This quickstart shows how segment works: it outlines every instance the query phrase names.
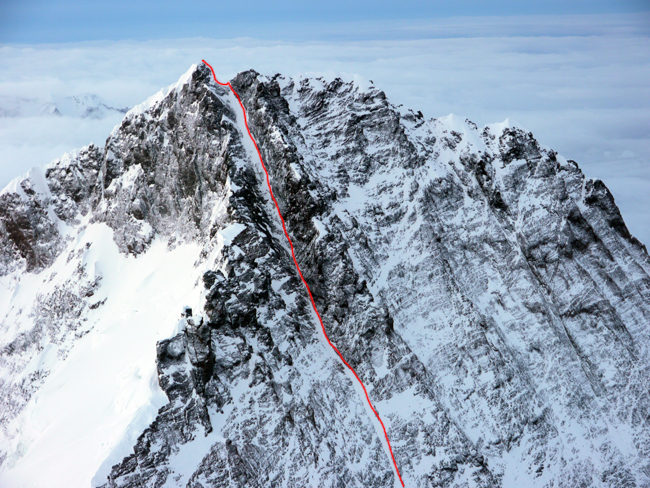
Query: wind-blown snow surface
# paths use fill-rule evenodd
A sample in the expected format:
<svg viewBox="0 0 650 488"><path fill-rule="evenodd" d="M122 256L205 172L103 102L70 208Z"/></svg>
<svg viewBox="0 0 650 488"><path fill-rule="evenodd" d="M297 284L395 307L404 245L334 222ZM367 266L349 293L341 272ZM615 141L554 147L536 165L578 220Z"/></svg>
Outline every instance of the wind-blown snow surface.
<svg viewBox="0 0 650 488"><path fill-rule="evenodd" d="M48 268L37 273L25 273L23 267L0 278L3 316L2 343L12 348L3 350L2 368L4 437L12 439L2 447L12 453L4 461L5 472L1 476L3 486L87 486L102 463L110 462L103 475L130 450L138 435L155 417L157 411L167 400L157 381L155 343L171 334L184 305L200 306L196 287L203 270L195 265L201 249L196 243L188 243L169 250L167 241L153 240L146 254L138 257L120 252L113 239L113 230L104 223L90 221L92 215L86 214L71 226L51 214L63 241L58 257ZM25 407L21 405L23 400L10 385L26 388L24 400L29 398L30 389L37 390ZM37 168L21 180L34 182L46 180ZM21 188L11 185L2 192L7 193ZM18 358L14 346L22 353ZM20 416L12 419L18 409Z"/></svg>
<svg viewBox="0 0 650 488"><path fill-rule="evenodd" d="M245 105L299 260L330 337L363 380L386 426L406 486L648 486L650 482L649 373L650 264L646 249L630 235L609 192L601 181L586 180L577 166L506 122L481 128L454 116L428 120L413 112L399 112L378 89L338 80L267 78L246 71L232 81ZM92 145L13 181L0 195L0 380L1 384L0 485L26 487L257 486L398 486L382 431L354 380L325 342L292 261L256 155L233 94L212 82L208 68L194 66L176 83L129 112L101 149Z"/></svg>
<svg viewBox="0 0 650 488"><path fill-rule="evenodd" d="M51 370L43 387L35 394L16 427L20 434L14 439L18 450L30 453L22 459L7 459L8 465L18 462L5 479L6 486L20 486L20 480L28 480L35 486L84 486L116 445L123 443L123 455L128 451L141 431L152 421L159 407L166 403L166 398L158 385L153 344L171 334L172 326L170 319L187 303L191 303L198 273L193 264L197 257L198 246L186 245L169 252L165 243L155 241L147 254L138 259L120 254L112 238L112 230L104 224L95 223L89 226L74 238L67 250L80 256L67 262L65 253L50 267L48 275L23 275L11 304L25 311L42 296L61 288L79 267L86 267L92 279L102 278L92 297L95 304L107 301L94 310L89 310L79 318L83 322L71 339L77 339L64 361L61 353L68 344L55 345L42 340L43 351L32 359L23 373L27 375L42 370ZM74 469L63 469L71 459L77 460Z"/></svg>

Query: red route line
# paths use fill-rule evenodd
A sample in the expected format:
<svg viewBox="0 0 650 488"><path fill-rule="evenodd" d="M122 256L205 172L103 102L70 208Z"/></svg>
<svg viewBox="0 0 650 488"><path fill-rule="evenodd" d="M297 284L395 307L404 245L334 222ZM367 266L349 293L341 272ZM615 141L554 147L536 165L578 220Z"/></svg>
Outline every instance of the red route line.
<svg viewBox="0 0 650 488"><path fill-rule="evenodd" d="M375 408L372 404L365 386L360 378L350 364L344 358L340 352L330 340L326 332L322 318L318 311L309 286L303 276L295 256L293 244L286 228L284 220L277 201L274 196L271 185L269 174L265 165L260 151L252 135L248 126L245 108L239 96L229 82L223 83L219 81L216 77L213 67L203 59L202 61L205 65L210 68L216 83L222 86L228 86L232 92L236 97L243 112L245 125L249 136L253 143L258 154L261 165L266 175L266 179L270 194L274 202L283 227L284 233L290 245L292 257L301 279L307 290L314 310L319 320L324 335L327 341L343 362L355 376L362 388L369 405L379 421L382 427L389 450L398 476L402 487L405 486L400 474L384 424Z"/></svg>

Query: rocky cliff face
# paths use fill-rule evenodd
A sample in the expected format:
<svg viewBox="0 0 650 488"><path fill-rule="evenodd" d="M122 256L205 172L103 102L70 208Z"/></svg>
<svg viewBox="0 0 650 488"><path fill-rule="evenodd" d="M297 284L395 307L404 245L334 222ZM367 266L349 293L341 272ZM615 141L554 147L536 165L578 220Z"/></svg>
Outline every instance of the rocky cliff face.
<svg viewBox="0 0 650 488"><path fill-rule="evenodd" d="M375 87L367 91L340 80L267 78L249 70L231 80L245 107L300 265L331 340L360 376L385 424L405 486L650 486L650 355L650 260L644 246L631 236L604 183L586 179L576 164L539 145L531 134L502 123L482 128L453 116L427 120L419 113L400 111ZM24 481L28 467L36 465L56 418L43 419L39 405L56 405L56 379L81 364L81 351L90 350L118 327L112 316L128 313L113 291L141 275L131 271L161 255L131 294L138 306L118 344L130 341L151 349L155 391L163 400L141 415L142 398L95 403L111 413L100 422L118 426L115 436L87 436L77 442L98 451L79 482L108 487L175 486L395 486L398 482L382 431L354 378L326 343L294 265L256 153L246 133L239 105L229 90L214 83L207 67L192 68L177 84L129 112L101 149L92 146L18 180L0 194L0 269L2 290L2 432L0 480ZM144 291L175 289L192 299L193 311ZM179 262L178 279L158 279L157 271ZM50 471L79 463L72 455L60 454ZM137 357L138 347L120 351L126 368ZM109 253L120 266L102 264L99 254ZM35 417L39 427L24 428Z"/></svg>

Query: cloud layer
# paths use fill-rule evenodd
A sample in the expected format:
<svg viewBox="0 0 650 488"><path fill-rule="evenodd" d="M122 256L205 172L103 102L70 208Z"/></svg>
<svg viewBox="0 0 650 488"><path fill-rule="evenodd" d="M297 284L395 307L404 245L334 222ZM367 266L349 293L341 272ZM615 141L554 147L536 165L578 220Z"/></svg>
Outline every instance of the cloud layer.
<svg viewBox="0 0 650 488"><path fill-rule="evenodd" d="M228 79L241 70L252 68L264 74L364 77L386 92L391 101L423 112L429 118L455 113L481 125L509 118L533 133L541 143L553 148L566 157L577 161L588 177L602 178L612 191L633 234L650 244L650 92L647 81L650 77L650 24L636 16L549 18L459 20L438 24L410 24L432 38L384 35L381 40L333 40L314 42L277 42L248 39L220 40L210 39L128 42L101 42L27 46L7 45L0 47L0 100L4 97L20 97L50 101L63 97L88 93L97 94L115 107L133 106L176 80L193 63L208 59L221 79ZM0 118L0 187L34 165L45 163L64 152L91 142L102 144L114 125L120 122L120 114L109 114L101 120L46 116ZM375 37L382 37L377 25L350 24L344 28L373 31ZM496 37L500 23L504 34ZM442 32L436 39L431 32Z"/></svg>

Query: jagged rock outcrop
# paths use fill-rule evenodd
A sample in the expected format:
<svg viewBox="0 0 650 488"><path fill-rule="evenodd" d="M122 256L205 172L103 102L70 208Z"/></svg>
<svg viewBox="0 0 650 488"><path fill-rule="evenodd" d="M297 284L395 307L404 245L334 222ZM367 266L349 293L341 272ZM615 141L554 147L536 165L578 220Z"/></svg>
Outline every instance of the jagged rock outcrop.
<svg viewBox="0 0 650 488"><path fill-rule="evenodd" d="M600 180L587 180L576 164L539 145L530 133L499 123L482 128L453 116L427 120L420 113L399 111L380 91L337 80L268 78L248 70L231 81L241 98L298 259L330 338L363 381L385 425L405 486L650 486L650 413L649 376L650 261L645 247L629 233L611 194ZM41 299L67 304L53 319L51 307L33 308L23 336L8 332L1 367L17 376L3 383L4 456L20 462L10 441L16 437L16 421L47 378L48 370L31 367L48 341L57 344L60 362L93 329L90 310L102 311L102 276L87 269L86 247L73 248L75 231L107 225L119 252L143 260L162 241L170 252L177 248L195 249L196 295L202 309L186 309L172 336L156 344L157 380L168 401L132 444L134 448L94 481L105 487L178 486L394 486L397 480L383 434L353 377L326 343L294 265L256 153L246 133L239 105L227 88L215 84L208 68L200 65L164 93L129 112L101 149L92 146L52 165L38 178L32 175L0 194L0 270L7 290L25 274L44 274L64 257L78 263L78 275ZM11 331L6 318L0 331Z"/></svg>

